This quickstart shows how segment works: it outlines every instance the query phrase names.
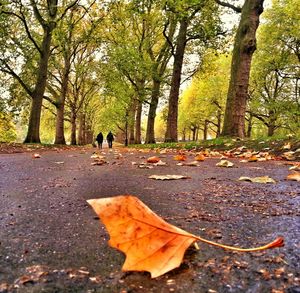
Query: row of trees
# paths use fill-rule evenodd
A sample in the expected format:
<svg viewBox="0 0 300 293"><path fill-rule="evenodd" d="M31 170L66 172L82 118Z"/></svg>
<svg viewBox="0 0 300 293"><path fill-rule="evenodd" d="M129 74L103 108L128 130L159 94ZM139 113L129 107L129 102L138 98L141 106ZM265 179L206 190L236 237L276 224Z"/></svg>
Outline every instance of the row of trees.
<svg viewBox="0 0 300 293"><path fill-rule="evenodd" d="M3 88L1 114L11 123L9 112L21 113L18 119L28 119L28 128L25 142L40 142L40 130L41 112L48 119L55 119L55 144L66 144L65 130L68 125L71 144L91 142L98 129L107 130L113 128L123 133L129 143L141 143L142 115L145 110L147 118L145 137L147 143L155 143L155 122L158 106L163 102L167 103L164 116L166 125L164 141L177 141L178 133L183 136L192 129L194 140L200 128L204 133L204 139L212 130L218 135L222 134L245 137L245 115L251 127L253 118L270 124L262 107L257 106L262 98L262 77L265 73L260 61L267 59L258 56L269 48L267 44L261 48L254 64L256 68L251 86L248 90L251 59L256 47L255 35L262 9L263 0L246 0L242 9L221 1L185 0L103 1L100 5L97 1L63 0L36 1L6 0L0 7L0 49L3 54L0 58L1 84ZM228 41L228 34L222 26L220 16L224 6L242 14L237 30L231 64L223 49ZM293 49L285 49L290 68L277 67L278 77L290 89L294 84L294 91L299 92L297 74L294 70L294 60L291 56ZM191 87L184 95L182 103L179 107L179 95L182 78L193 75L197 71ZM291 104L290 95L286 94L288 103L295 111L299 110L299 94L292 98L297 102ZM278 1L273 10L288 6ZM278 32L271 40L279 42L282 35ZM296 46L297 35L291 44ZM281 115L276 122L283 123ZM289 40L290 32L283 35ZM270 28L275 33L280 28ZM287 44L287 40L282 40L282 45ZM278 48L278 56L282 55Z"/></svg>
<svg viewBox="0 0 300 293"><path fill-rule="evenodd" d="M245 136L268 134L268 136L287 133L299 135L300 124L299 73L299 43L300 37L298 28L300 20L295 9L300 3L292 1L274 1L272 7L265 12L264 21L258 32L258 49L254 55L252 64L249 88L247 92L245 110L245 119L246 127L244 131ZM228 54L218 54L209 51L204 60L204 65L193 80L190 86L183 94L179 119L181 136L184 140L187 135L191 139L202 138L206 139L208 135L220 137L220 126L223 122L226 106L226 96L229 80L230 63Z"/></svg>

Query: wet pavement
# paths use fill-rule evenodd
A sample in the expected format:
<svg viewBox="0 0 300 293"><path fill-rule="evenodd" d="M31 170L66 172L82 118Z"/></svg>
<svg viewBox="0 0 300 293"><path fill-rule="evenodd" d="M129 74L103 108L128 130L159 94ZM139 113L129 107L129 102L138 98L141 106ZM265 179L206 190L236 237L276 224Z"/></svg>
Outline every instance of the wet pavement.
<svg viewBox="0 0 300 293"><path fill-rule="evenodd" d="M229 159L236 164L233 168L216 167L219 158L209 158L199 163L199 167L177 166L172 153L158 155L163 161L168 162L168 166L156 166L151 169L142 169L131 162L144 162L147 157L156 154L134 151L115 150L110 153L104 148L106 165L92 165L91 155L95 149L40 151L41 158L33 159L32 153L0 154L0 292L211 292L286 292L291 293L300 292L300 182L284 180L290 172L284 161L272 161L249 163L241 163L239 159ZM189 248L180 267L156 279L151 279L148 272L121 272L124 254L107 246L108 234L86 201L87 199L113 196L121 194L131 194L137 196L156 213L170 223L197 235L222 243L244 247L258 246L275 239L279 234L285 238L285 247L254 253L243 253L231 252L199 243L200 251ZM237 181L240 176L256 177L267 175L276 180L276 184L263 184ZM171 181L152 180L147 177L154 174L159 175L169 174L186 175L191 179Z"/></svg>

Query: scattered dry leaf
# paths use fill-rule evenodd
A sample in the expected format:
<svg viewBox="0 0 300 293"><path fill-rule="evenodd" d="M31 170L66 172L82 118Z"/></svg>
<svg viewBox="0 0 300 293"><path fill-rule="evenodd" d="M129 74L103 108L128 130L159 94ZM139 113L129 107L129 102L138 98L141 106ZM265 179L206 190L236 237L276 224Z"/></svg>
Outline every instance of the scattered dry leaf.
<svg viewBox="0 0 300 293"><path fill-rule="evenodd" d="M174 160L179 161L185 161L186 160L186 156L181 154L179 155L175 155L173 158Z"/></svg>
<svg viewBox="0 0 300 293"><path fill-rule="evenodd" d="M176 165L181 166L199 166L198 162L196 161L191 161L193 162L187 162L179 163Z"/></svg>
<svg viewBox="0 0 300 293"><path fill-rule="evenodd" d="M198 154L195 158L196 161L204 161L205 160L205 156L202 154Z"/></svg>
<svg viewBox="0 0 300 293"><path fill-rule="evenodd" d="M257 156L256 155L252 155L252 156L248 158L248 162L257 162L258 160Z"/></svg>
<svg viewBox="0 0 300 293"><path fill-rule="evenodd" d="M291 170L300 171L300 163L298 164L296 164L289 168L289 170Z"/></svg>
<svg viewBox="0 0 300 293"><path fill-rule="evenodd" d="M31 156L34 158L41 158L40 154L36 153Z"/></svg>
<svg viewBox="0 0 300 293"><path fill-rule="evenodd" d="M162 180L176 180L183 179L187 179L191 178L189 176L181 175L150 175L152 176L147 177L151 179Z"/></svg>
<svg viewBox="0 0 300 293"><path fill-rule="evenodd" d="M90 164L92 165L99 165L100 166L106 164L106 161L102 159L97 159L99 160L95 160L95 161Z"/></svg>
<svg viewBox="0 0 300 293"><path fill-rule="evenodd" d="M160 160L158 162L153 165L158 166L166 166L167 164L167 163Z"/></svg>
<svg viewBox="0 0 300 293"><path fill-rule="evenodd" d="M283 153L282 157L286 159L287 160L291 161L296 159L295 152L291 151Z"/></svg>
<svg viewBox="0 0 300 293"><path fill-rule="evenodd" d="M282 148L284 150L290 150L291 148L291 143L289 142L285 144L284 145Z"/></svg>
<svg viewBox="0 0 300 293"><path fill-rule="evenodd" d="M270 177L269 176L253 177L252 178L250 177L243 176L238 179L240 181L249 181L255 183L276 183L276 181Z"/></svg>
<svg viewBox="0 0 300 293"><path fill-rule="evenodd" d="M160 160L160 158L156 156L151 156L153 157L149 157L147 160L147 163L158 163Z"/></svg>
<svg viewBox="0 0 300 293"><path fill-rule="evenodd" d="M286 180L290 180L299 181L300 183L300 172L296 172L289 174L286 178Z"/></svg>
<svg viewBox="0 0 300 293"><path fill-rule="evenodd" d="M234 165L233 163L227 160L222 160L216 164L216 166L223 167L228 167L226 168L230 167L233 167Z"/></svg>

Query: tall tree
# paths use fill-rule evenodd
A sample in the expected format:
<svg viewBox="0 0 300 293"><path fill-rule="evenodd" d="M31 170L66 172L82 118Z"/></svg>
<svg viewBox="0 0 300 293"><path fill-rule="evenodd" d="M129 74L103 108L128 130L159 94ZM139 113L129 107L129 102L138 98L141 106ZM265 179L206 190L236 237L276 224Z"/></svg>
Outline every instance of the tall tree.
<svg viewBox="0 0 300 293"><path fill-rule="evenodd" d="M28 3L10 0L1 8L1 12L9 16L22 25L24 31L27 37L27 41L30 41L38 54L37 63L37 70L35 75L35 79L33 87L28 86L17 72L17 68L13 68L9 59L10 58L1 58L1 70L18 80L32 100L27 135L24 142L40 143L40 123L43 97L45 93L48 69L48 63L51 52L51 42L53 32L58 23L65 15L68 10L77 4L77 0L73 1L68 5L64 4L65 10L64 8L59 16L58 11L58 0L49 0L45 3L39 3L38 1L32 0ZM10 38L14 38L19 32L14 32ZM12 33L14 30L10 30Z"/></svg>
<svg viewBox="0 0 300 293"><path fill-rule="evenodd" d="M178 137L177 133L178 123L178 105L179 93L183 63L185 51L188 42L196 39L201 42L206 45L219 34L219 23L218 12L214 1L201 1L187 0L179 3L172 1L167 1L167 8L177 15L178 23L179 23L178 34L174 44L170 43L173 48L174 56L173 54L174 59L169 101L166 132L165 137L165 141L168 142L177 141Z"/></svg>
<svg viewBox="0 0 300 293"><path fill-rule="evenodd" d="M245 123L246 105L248 93L249 78L251 65L252 56L256 48L256 31L259 25L259 18L263 10L263 6L264 0L245 0L244 4L241 11L241 17L235 38L232 57L231 74L227 98L223 129L222 131L222 135L235 136L242 138L245 136Z"/></svg>

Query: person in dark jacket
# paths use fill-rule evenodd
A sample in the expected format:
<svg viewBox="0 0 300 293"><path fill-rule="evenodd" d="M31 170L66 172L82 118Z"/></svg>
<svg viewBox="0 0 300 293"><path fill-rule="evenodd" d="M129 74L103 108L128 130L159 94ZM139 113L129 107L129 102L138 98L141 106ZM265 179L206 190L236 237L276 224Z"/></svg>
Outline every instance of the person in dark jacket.
<svg viewBox="0 0 300 293"><path fill-rule="evenodd" d="M112 148L112 143L114 139L114 137L111 131L107 134L106 140L107 139L108 144L109 148Z"/></svg>
<svg viewBox="0 0 300 293"><path fill-rule="evenodd" d="M98 148L101 149L102 149L103 137L103 136L102 132L101 132L97 135L96 140L98 144Z"/></svg>

